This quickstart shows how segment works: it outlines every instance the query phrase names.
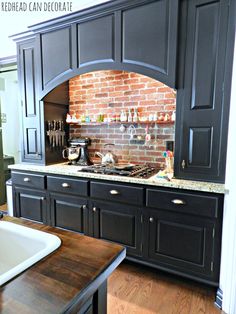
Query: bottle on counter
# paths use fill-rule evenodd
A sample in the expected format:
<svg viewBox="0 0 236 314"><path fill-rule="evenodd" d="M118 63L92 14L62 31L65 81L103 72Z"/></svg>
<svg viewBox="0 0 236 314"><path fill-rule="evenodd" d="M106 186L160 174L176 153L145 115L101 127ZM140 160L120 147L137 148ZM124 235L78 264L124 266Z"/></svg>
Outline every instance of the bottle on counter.
<svg viewBox="0 0 236 314"><path fill-rule="evenodd" d="M177 112L173 111L171 117L171 121L175 121L176 117L176 113Z"/></svg>
<svg viewBox="0 0 236 314"><path fill-rule="evenodd" d="M133 121L134 122L138 122L138 113L137 108L134 108Z"/></svg>
<svg viewBox="0 0 236 314"><path fill-rule="evenodd" d="M132 112L130 108L128 111L128 122L132 122L133 118L132 116Z"/></svg>
<svg viewBox="0 0 236 314"><path fill-rule="evenodd" d="M88 110L86 110L85 122L88 123L90 122L90 118L88 112Z"/></svg>
<svg viewBox="0 0 236 314"><path fill-rule="evenodd" d="M120 119L121 122L127 122L127 115L125 110L121 110Z"/></svg>

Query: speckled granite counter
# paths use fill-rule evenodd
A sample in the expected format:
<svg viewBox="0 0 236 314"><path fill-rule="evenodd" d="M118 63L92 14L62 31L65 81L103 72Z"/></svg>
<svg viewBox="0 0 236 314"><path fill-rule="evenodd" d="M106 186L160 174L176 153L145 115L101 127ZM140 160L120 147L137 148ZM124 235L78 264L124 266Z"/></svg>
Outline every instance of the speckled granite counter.
<svg viewBox="0 0 236 314"><path fill-rule="evenodd" d="M9 168L13 170L26 171L40 172L48 174L68 175L69 176L81 177L95 179L107 180L111 181L132 183L149 185L158 187L167 187L174 188L207 192L218 193L224 194L225 190L224 184L220 184L200 181L194 181L178 179L173 179L170 181L164 180L166 179L155 178L155 175L148 179L136 178L108 175L89 173L77 172L81 168L78 166L69 166L63 162L62 164L56 164L47 166L27 164L18 164L10 165Z"/></svg>

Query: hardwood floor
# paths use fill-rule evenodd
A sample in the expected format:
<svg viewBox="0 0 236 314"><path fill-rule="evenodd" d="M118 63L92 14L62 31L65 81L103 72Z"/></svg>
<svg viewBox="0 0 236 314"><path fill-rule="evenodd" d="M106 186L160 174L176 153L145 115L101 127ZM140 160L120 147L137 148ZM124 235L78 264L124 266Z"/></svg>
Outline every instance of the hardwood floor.
<svg viewBox="0 0 236 314"><path fill-rule="evenodd" d="M7 204L3 204L5 205L0 205L0 211L7 211Z"/></svg>
<svg viewBox="0 0 236 314"><path fill-rule="evenodd" d="M214 288L188 280L153 269L125 261L118 268L110 277L108 281L108 314L194 314L218 314L225 313L214 306L215 292Z"/></svg>

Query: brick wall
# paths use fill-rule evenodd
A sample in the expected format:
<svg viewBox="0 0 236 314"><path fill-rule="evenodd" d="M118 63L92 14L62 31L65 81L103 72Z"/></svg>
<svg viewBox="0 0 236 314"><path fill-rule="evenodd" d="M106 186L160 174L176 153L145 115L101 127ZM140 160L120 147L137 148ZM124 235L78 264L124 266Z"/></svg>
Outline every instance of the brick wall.
<svg viewBox="0 0 236 314"><path fill-rule="evenodd" d="M175 91L162 83L142 75L136 73L110 70L108 71L98 71L78 76L69 81L70 114L76 114L77 119L83 114L87 113L92 120L96 120L99 113L109 118L115 115L119 116L122 109L138 108L139 116L148 118L149 114L160 113L166 113L171 114L175 110L176 102ZM112 124L102 125L70 126L70 136L86 136L92 138L92 144L89 148L91 157L95 157L95 152L100 151L105 152L109 149L102 147L106 143L113 143L116 145L110 149L118 156L120 161L139 163L148 163L159 167L163 162L162 153L166 147L166 141L174 140L174 125L157 125L153 123L149 127L149 132L151 135L151 142L147 145L134 145L129 143L130 136L127 132L128 126L123 134L120 130L120 124L110 125ZM145 135L146 123L139 123L136 127L136 135Z"/></svg>

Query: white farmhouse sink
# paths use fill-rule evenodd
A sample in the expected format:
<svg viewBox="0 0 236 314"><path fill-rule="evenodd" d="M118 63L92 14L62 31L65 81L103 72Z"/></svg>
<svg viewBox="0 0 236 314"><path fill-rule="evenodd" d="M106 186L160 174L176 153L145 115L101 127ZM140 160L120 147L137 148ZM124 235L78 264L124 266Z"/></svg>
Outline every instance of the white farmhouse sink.
<svg viewBox="0 0 236 314"><path fill-rule="evenodd" d="M61 242L60 238L54 235L27 227L4 221L0 221L0 285L2 285L6 282L14 277L31 266L55 250L60 246Z"/></svg>

